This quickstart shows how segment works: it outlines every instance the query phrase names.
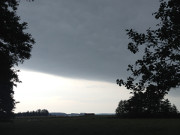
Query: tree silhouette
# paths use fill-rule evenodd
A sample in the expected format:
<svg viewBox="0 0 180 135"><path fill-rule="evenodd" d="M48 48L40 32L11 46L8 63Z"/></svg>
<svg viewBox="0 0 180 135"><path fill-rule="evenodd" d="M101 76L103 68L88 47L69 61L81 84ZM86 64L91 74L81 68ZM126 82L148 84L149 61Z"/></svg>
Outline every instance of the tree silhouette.
<svg viewBox="0 0 180 135"><path fill-rule="evenodd" d="M154 110L156 111L149 112L148 108L149 108L148 104L142 99L141 99L139 95L138 96L133 95L129 100L121 100L119 103L117 108L116 109L116 114L118 117L125 118L125 117L130 118L146 118L150 117L159 118L175 118L179 117L179 113L175 105L171 105L171 104L168 99L161 100L160 103L160 104L157 109ZM143 96L142 94L141 96ZM150 105L152 105L151 103Z"/></svg>
<svg viewBox="0 0 180 135"><path fill-rule="evenodd" d="M132 93L136 96L142 95L140 99L147 101L147 110L150 112L156 112L159 110L160 104L164 97L169 92L171 88L175 88L180 86L180 18L180 0L170 0L168 1L160 0L160 6L158 11L154 13L156 19L160 20L160 24L157 24L157 29L153 30L149 28L145 33L139 33L131 29L126 31L129 37L133 41L128 44L128 48L131 52L135 54L139 51L139 47L144 48L144 54L142 58L136 61L134 65L129 65L127 70L132 72L132 75L128 77L126 81L121 79L117 79L117 84L120 86L124 86L128 89L132 90Z"/></svg>
<svg viewBox="0 0 180 135"><path fill-rule="evenodd" d="M18 66L19 64L24 62L24 60L29 59L31 55L30 54L32 47L33 44L35 43L34 40L29 33L25 33L24 30L27 29L27 23L23 22L24 23L20 23L20 17L16 15L17 8L19 4L19 1L15 0L1 0L0 3L0 119L8 119L12 117L13 115L13 110L15 107L15 101L13 97L14 92L13 90L13 86L16 86L16 82L20 82L18 78L17 72L20 71L15 69L15 66Z"/></svg>
<svg viewBox="0 0 180 135"><path fill-rule="evenodd" d="M117 108L116 109L116 113L118 116L122 116L127 113L128 113L128 109L127 108L128 104L127 100L121 100L119 103Z"/></svg>

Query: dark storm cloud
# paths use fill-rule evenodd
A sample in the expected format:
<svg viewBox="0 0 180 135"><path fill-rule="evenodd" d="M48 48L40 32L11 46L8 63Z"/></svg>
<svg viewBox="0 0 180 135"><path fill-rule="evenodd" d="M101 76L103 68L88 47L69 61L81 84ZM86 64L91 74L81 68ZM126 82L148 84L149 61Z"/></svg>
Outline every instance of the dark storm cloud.
<svg viewBox="0 0 180 135"><path fill-rule="evenodd" d="M153 12L157 11L159 4L158 0L34 0L36 1L31 3L27 2L21 2L18 14L21 16L22 20L28 22L29 26L28 32L32 34L36 41L36 44L33 49L32 54L32 58L20 67L32 70L68 77L115 82L116 78L123 78L127 76L126 68L129 63L133 63L135 61L136 57L127 50L127 45L130 40L126 37L125 29L129 28L133 28L141 32L143 32L150 27L155 25L156 21L152 15Z"/></svg>

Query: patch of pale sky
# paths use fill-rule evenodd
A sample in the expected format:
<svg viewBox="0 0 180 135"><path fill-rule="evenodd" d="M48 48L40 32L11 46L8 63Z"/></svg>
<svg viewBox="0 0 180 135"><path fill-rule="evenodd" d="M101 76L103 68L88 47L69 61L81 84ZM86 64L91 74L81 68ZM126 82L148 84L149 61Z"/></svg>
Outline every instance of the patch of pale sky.
<svg viewBox="0 0 180 135"><path fill-rule="evenodd" d="M16 107L15 112L20 112L41 109L45 108L52 112L64 112L69 113L74 112L78 113L82 112L86 112L103 113L103 112L110 113L114 113L118 103L121 100L129 98L129 92L123 88L118 87L116 84L104 82L75 79L66 78L32 71L22 70L19 74L20 78L23 83L18 84L17 88L15 88L15 99L20 102Z"/></svg>

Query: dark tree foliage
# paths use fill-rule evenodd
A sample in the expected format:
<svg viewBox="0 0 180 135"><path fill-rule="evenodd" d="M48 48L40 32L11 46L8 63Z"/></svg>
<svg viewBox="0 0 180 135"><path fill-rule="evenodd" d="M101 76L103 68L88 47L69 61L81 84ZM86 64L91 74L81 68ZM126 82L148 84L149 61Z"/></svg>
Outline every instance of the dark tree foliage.
<svg viewBox="0 0 180 135"><path fill-rule="evenodd" d="M42 109L38 109L37 111L30 111L24 112L20 112L16 114L16 117L21 117L34 116L49 116L49 114L48 110L44 109L40 110Z"/></svg>
<svg viewBox="0 0 180 135"><path fill-rule="evenodd" d="M148 107L146 103L147 102L142 101L141 97L136 95L137 96L133 96L131 99L127 100L122 100L120 101L116 110L116 114L118 117L125 118L146 118L150 117L159 118L175 118L180 117L179 114L179 113L175 105L171 105L171 104L168 99L161 100L158 109L155 110L158 112L149 113L147 109Z"/></svg>
<svg viewBox="0 0 180 135"><path fill-rule="evenodd" d="M126 107L126 105L129 103L125 100L121 100L119 103L117 108L116 109L116 115L120 115L128 113L128 111Z"/></svg>
<svg viewBox="0 0 180 135"><path fill-rule="evenodd" d="M33 44L35 43L34 40L29 33L24 32L27 28L27 23L23 22L24 23L20 23L20 17L16 15L18 14L16 12L19 4L18 0L0 0L0 119L8 119L12 117L13 115L13 110L15 107L15 103L16 103L13 97L14 92L13 90L13 86L16 86L16 82L20 82L18 78L17 72L20 71L15 69L15 66L18 66L19 63L23 63L25 59L29 59L31 55L30 54L32 47Z"/></svg>
<svg viewBox="0 0 180 135"><path fill-rule="evenodd" d="M150 112L157 112L161 102L166 94L170 91L171 88L176 88L180 86L180 18L180 0L171 0L167 1L163 0L160 0L160 6L158 11L153 14L156 19L160 20L160 22L157 26L157 30L148 29L146 33L139 33L131 29L127 31L128 36L133 41L128 44L128 48L131 52L135 54L139 51L139 47L144 48L144 54L142 58L136 61L134 65L129 65L127 70L132 72L132 75L128 77L126 81L119 79L117 81L118 86L124 86L128 89L133 91L131 92L136 96L143 95L143 98L137 100L143 100L149 104L147 110Z"/></svg>

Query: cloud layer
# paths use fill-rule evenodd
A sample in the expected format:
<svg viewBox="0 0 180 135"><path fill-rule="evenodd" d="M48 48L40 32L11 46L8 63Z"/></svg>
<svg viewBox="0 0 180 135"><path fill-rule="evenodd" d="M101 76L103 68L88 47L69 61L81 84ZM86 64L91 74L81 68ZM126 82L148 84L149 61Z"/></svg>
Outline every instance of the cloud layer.
<svg viewBox="0 0 180 135"><path fill-rule="evenodd" d="M114 82L118 78L125 78L127 75L126 69L128 64L134 62L137 57L130 53L127 49L128 42L130 41L126 35L125 29L134 28L141 32L143 32L150 27L157 23L152 15L158 8L159 4L157 0L114 0L55 0L51 1L47 0L38 0L34 2L21 2L18 13L21 16L22 20L29 23L29 27L28 31L32 34L36 41L36 44L33 49L31 59L23 64L22 67L23 68L49 73L67 77Z"/></svg>

